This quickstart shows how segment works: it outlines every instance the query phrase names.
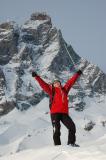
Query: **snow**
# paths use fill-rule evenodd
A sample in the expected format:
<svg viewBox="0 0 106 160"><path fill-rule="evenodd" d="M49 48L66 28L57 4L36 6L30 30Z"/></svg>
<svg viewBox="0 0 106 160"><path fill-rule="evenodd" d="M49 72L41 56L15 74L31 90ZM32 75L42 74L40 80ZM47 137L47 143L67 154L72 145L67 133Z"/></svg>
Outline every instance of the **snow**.
<svg viewBox="0 0 106 160"><path fill-rule="evenodd" d="M15 85L16 85L17 76L14 68L18 66L20 64L16 63L10 63L6 65L3 67L3 72L5 76L6 82L6 89L3 90L5 90L5 94L8 101L10 99L8 98L13 98L14 100L14 96L16 91L15 89L16 89Z"/></svg>
<svg viewBox="0 0 106 160"><path fill-rule="evenodd" d="M98 73L97 79L96 77L92 84L92 86L94 86L96 82L97 82L100 77L101 71Z"/></svg>
<svg viewBox="0 0 106 160"><path fill-rule="evenodd" d="M50 117L48 113L49 111L48 107L49 103L47 98L45 98L37 105L33 107L26 111L21 112L15 108L8 114L0 118L0 160L24 160L22 159L31 160L59 160L77 160L81 159L86 160L106 160L106 126L101 123L106 121L106 97L104 97L104 102L98 103L91 98L86 98L87 106L83 112L78 112L73 109L75 108L70 108L70 115L74 121L76 125L77 131L77 143L80 144L80 148L75 148L66 145L67 141L67 130L62 124L61 126L62 136L61 134L62 146L54 146L52 139L52 127ZM96 124L93 129L89 131L84 130L85 125L91 121L92 121Z"/></svg>
<svg viewBox="0 0 106 160"><path fill-rule="evenodd" d="M43 56L38 59L38 64L40 61L40 70L43 71L43 75L44 74L44 70L48 70L48 68L53 60L55 56L56 56L59 51L59 47L60 49L59 44L58 40L57 40L53 42L49 45L50 46L46 48L44 54L42 55Z"/></svg>
<svg viewBox="0 0 106 160"><path fill-rule="evenodd" d="M18 46L18 55L16 56L21 56L22 55L24 50L25 50L26 46L26 43L23 42L19 44L21 45Z"/></svg>
<svg viewBox="0 0 106 160"><path fill-rule="evenodd" d="M0 36L4 36L10 34L11 32L11 30L5 30L2 32L0 32Z"/></svg>
<svg viewBox="0 0 106 160"><path fill-rule="evenodd" d="M40 25L48 21L46 20L39 20L33 21L35 20L30 20L26 22L22 27L24 29L35 29L35 31L38 27Z"/></svg>
<svg viewBox="0 0 106 160"><path fill-rule="evenodd" d="M12 32L12 29L6 30L7 29L2 29L0 28L1 33L0 31L0 38L1 36L0 41L6 40L4 41L8 41L8 37L11 36Z"/></svg>

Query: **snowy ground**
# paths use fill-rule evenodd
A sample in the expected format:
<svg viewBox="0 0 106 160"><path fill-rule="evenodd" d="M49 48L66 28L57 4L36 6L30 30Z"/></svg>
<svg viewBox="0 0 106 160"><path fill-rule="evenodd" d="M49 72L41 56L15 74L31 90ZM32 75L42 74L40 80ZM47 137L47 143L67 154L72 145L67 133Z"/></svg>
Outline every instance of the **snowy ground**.
<svg viewBox="0 0 106 160"><path fill-rule="evenodd" d="M87 98L88 105L83 112L78 112L71 108L70 110L70 114L72 118L76 124L77 130L77 142L82 147L74 148L66 145L67 143L67 129L62 125L61 129L62 133L61 138L62 142L62 146L53 146L52 135L52 128L50 120L50 115L46 113L48 113L48 99L44 98L37 106L33 107L26 111L21 112L15 109L8 114L0 118L0 160L24 160L22 159L29 160L81 160L79 159L86 160L106 160L106 102L104 99L103 103L97 103L93 100ZM89 131L84 130L85 125L91 121L93 121L95 124L93 129Z"/></svg>

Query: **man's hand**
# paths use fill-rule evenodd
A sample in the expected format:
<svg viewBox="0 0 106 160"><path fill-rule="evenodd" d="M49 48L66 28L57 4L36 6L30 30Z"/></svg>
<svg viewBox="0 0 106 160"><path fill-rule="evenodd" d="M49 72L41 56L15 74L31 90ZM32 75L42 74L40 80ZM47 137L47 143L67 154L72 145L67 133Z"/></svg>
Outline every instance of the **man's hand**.
<svg viewBox="0 0 106 160"><path fill-rule="evenodd" d="M32 77L36 77L37 75L37 74L34 70L32 73Z"/></svg>
<svg viewBox="0 0 106 160"><path fill-rule="evenodd" d="M83 72L80 70L78 70L77 73L81 75Z"/></svg>

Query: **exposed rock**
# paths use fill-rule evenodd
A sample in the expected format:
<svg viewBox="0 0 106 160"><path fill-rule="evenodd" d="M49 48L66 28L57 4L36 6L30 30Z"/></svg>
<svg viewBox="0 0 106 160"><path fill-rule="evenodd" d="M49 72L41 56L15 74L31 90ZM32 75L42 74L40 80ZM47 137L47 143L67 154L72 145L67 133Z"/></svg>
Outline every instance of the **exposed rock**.
<svg viewBox="0 0 106 160"><path fill-rule="evenodd" d="M83 128L87 131L88 131L92 130L95 125L95 123L91 121L86 125L85 124L85 128Z"/></svg>
<svg viewBox="0 0 106 160"><path fill-rule="evenodd" d="M16 103L13 101L7 101L1 104L0 105L0 116L1 116L8 113L9 112L14 108L16 107Z"/></svg>
<svg viewBox="0 0 106 160"><path fill-rule="evenodd" d="M105 121L101 121L103 127L105 127L106 125L106 119Z"/></svg>
<svg viewBox="0 0 106 160"><path fill-rule="evenodd" d="M44 12L40 13L42 12L37 12L32 14L30 19L33 20L48 20L49 24L51 24L51 20L50 16L49 16Z"/></svg>
<svg viewBox="0 0 106 160"><path fill-rule="evenodd" d="M4 89L5 85L5 77L1 68L0 69L0 102L5 95Z"/></svg>
<svg viewBox="0 0 106 160"><path fill-rule="evenodd" d="M8 23L4 23L0 25L0 65L4 65L8 63L14 55L15 54L17 53L17 49L18 39L19 36L17 31L15 30L17 30L15 24L12 22L6 22Z"/></svg>

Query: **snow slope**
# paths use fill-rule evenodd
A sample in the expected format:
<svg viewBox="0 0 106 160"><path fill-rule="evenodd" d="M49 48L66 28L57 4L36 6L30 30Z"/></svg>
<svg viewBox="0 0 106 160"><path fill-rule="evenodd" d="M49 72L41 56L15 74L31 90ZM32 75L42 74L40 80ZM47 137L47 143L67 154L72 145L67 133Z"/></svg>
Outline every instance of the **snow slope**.
<svg viewBox="0 0 106 160"><path fill-rule="evenodd" d="M86 98L87 105L84 111L82 112L75 111L74 108L70 108L70 114L73 120L75 121L77 129L77 142L82 147L76 148L66 145L67 143L67 129L62 125L61 131L62 131L61 139L63 144L60 146L54 146L52 139L52 129L48 107L48 99L44 98L39 104L33 107L26 111L21 112L15 108L15 109L8 114L0 118L0 160L24 160L22 159L31 160L39 160L37 159L44 160L77 160L81 159L86 160L105 160L106 158L106 104L106 97L103 97L102 102L100 104L90 98ZM84 129L87 124L92 121L95 124L92 130L88 131Z"/></svg>

